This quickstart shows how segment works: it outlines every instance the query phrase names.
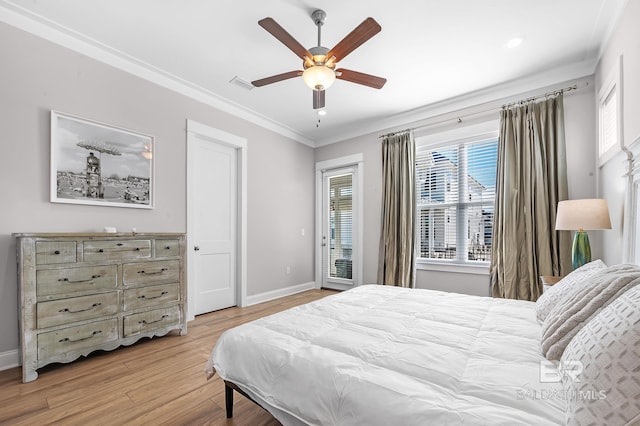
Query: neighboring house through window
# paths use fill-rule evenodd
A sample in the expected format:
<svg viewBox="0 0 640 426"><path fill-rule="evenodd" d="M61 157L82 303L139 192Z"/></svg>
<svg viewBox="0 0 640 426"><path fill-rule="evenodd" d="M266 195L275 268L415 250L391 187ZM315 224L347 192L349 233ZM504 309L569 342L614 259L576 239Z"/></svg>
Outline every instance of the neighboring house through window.
<svg viewBox="0 0 640 426"><path fill-rule="evenodd" d="M497 132L436 145L426 146L417 145L416 164L417 252L418 262L440 261L454 263L470 263L489 262L491 253L497 155Z"/></svg>

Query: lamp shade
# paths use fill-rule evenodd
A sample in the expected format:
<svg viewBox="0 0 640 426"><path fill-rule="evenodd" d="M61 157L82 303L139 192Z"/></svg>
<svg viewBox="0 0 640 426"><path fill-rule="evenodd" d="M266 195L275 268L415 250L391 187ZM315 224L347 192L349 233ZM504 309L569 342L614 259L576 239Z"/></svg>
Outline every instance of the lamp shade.
<svg viewBox="0 0 640 426"><path fill-rule="evenodd" d="M607 201L606 199L578 199L572 200L559 201L557 212L555 230L594 230L611 229L611 225Z"/></svg>
<svg viewBox="0 0 640 426"><path fill-rule="evenodd" d="M326 89L332 85L336 78L335 72L327 66L321 65L314 65L305 69L302 76L305 83L309 88L316 90L322 90Z"/></svg>

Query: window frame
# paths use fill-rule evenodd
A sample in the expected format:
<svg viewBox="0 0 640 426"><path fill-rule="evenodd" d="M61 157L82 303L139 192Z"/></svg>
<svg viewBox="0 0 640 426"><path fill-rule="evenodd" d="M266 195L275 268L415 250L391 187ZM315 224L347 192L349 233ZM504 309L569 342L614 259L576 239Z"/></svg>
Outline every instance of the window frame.
<svg viewBox="0 0 640 426"><path fill-rule="evenodd" d="M416 152L441 148L459 146L466 143L486 141L499 138L499 122L494 120L466 128L453 131L436 133L416 138ZM416 227L415 246L416 254L415 267L419 270L428 270L442 272L460 272L472 274L488 274L490 262L486 261L473 261L454 259L435 259L419 257L420 252L419 248L421 243L419 228L420 213L421 209L418 204L418 199L416 196ZM480 201L462 203L453 203L456 207L461 204L472 206L482 203ZM456 227L456 239L461 228ZM450 205L448 204L437 207L445 207Z"/></svg>
<svg viewBox="0 0 640 426"><path fill-rule="evenodd" d="M623 136L623 108L621 72L622 66L622 56L621 54L604 81L598 93L597 103L598 111L598 130L597 153L599 166L603 165L615 156L621 149L624 145ZM616 110L615 126L616 142L610 147L603 149L605 137L605 106L610 104L606 101L613 95L617 96L614 103Z"/></svg>

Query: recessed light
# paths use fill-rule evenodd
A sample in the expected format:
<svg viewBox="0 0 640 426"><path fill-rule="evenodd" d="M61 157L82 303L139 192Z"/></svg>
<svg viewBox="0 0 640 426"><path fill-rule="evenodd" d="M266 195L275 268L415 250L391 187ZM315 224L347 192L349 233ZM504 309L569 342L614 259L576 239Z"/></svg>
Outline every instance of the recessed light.
<svg viewBox="0 0 640 426"><path fill-rule="evenodd" d="M521 37L516 37L514 38L513 38L506 43L506 47L510 48L511 49L515 48L519 46L523 43L524 39Z"/></svg>
<svg viewBox="0 0 640 426"><path fill-rule="evenodd" d="M317 114L320 116L325 116L327 114L326 110L322 109L320 110L318 110Z"/></svg>

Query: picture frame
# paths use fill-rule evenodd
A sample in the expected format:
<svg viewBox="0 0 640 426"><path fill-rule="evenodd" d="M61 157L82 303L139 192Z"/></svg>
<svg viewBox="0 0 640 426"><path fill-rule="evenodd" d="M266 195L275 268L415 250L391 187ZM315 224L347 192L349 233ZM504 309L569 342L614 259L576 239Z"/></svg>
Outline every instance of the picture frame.
<svg viewBox="0 0 640 426"><path fill-rule="evenodd" d="M89 119L53 110L51 114L51 164L50 201L56 203L64 203L148 209L154 209L154 136Z"/></svg>

